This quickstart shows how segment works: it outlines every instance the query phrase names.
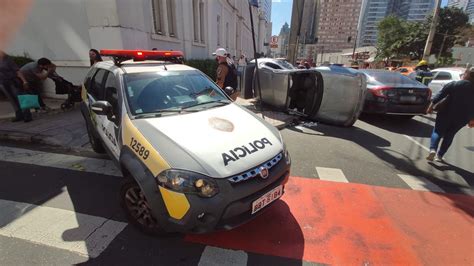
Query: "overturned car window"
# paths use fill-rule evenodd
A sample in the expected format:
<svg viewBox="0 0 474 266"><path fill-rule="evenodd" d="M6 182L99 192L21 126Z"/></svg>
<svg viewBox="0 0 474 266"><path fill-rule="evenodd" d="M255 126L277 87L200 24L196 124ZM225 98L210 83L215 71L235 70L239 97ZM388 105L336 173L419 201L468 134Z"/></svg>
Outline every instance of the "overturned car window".
<svg viewBox="0 0 474 266"><path fill-rule="evenodd" d="M173 71L125 74L124 78L129 106L133 115L157 112L168 110L178 110L198 105L204 108L206 103L221 102L230 102L219 87L218 87L206 77L197 71L186 71Z"/></svg>

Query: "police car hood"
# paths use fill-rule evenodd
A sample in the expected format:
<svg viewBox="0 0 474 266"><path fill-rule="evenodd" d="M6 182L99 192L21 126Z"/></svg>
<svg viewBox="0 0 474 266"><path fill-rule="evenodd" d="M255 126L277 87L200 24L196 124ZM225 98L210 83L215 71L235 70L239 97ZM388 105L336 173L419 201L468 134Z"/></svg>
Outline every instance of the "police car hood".
<svg viewBox="0 0 474 266"><path fill-rule="evenodd" d="M158 118L138 119L134 120L135 125L145 137L167 162L172 168L189 170L217 178L223 178L238 174L263 163L272 158L282 151L283 147L278 130L246 109L233 103L224 106L197 112L162 117Z"/></svg>

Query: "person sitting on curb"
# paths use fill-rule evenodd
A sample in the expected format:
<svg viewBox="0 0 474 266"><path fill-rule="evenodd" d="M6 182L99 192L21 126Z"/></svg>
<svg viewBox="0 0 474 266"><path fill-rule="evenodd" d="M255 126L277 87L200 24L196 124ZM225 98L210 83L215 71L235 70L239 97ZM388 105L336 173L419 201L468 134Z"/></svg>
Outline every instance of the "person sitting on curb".
<svg viewBox="0 0 474 266"><path fill-rule="evenodd" d="M51 109L45 105L40 94L43 86L42 81L48 78L48 76L54 73L56 69L56 65L53 64L49 59L45 58L41 58L36 62L31 62L27 64L20 68L20 71L24 76L27 82L27 84L30 89L34 94L38 95L38 100L42 110L49 111Z"/></svg>
<svg viewBox="0 0 474 266"><path fill-rule="evenodd" d="M0 89L5 95L14 109L15 113L15 118L12 119L12 122L16 122L20 121L29 122L32 120L30 110L22 110L19 104L18 97L21 93L21 87L18 81L21 80L25 86L27 86L27 82L25 78L19 70L18 66L14 62L10 56L0 50Z"/></svg>

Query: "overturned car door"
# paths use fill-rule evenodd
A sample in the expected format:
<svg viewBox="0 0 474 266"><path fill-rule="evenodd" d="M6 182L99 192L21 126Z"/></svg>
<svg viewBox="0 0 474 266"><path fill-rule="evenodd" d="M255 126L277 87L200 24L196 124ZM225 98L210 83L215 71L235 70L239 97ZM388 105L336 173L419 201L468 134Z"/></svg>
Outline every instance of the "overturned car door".
<svg viewBox="0 0 474 266"><path fill-rule="evenodd" d="M350 126L355 123L363 108L366 86L365 76L357 71L340 67L323 67L316 69L296 69L284 60L263 58L258 60L262 102L279 110L293 113L311 120L342 126ZM248 93L250 84L256 97L259 98L256 79L254 60L247 67L242 82L245 97ZM252 81L248 82L251 77Z"/></svg>

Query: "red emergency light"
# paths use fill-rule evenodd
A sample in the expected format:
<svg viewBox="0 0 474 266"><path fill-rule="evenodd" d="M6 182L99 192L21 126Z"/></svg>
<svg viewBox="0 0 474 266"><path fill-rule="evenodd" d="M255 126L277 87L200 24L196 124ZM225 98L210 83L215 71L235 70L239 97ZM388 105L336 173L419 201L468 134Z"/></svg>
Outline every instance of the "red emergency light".
<svg viewBox="0 0 474 266"><path fill-rule="evenodd" d="M131 60L138 61L152 60L163 61L167 61L175 63L184 63L184 54L180 51L168 51L146 50L100 50L100 55L105 56L112 57L117 65L120 65L123 61L133 59Z"/></svg>

